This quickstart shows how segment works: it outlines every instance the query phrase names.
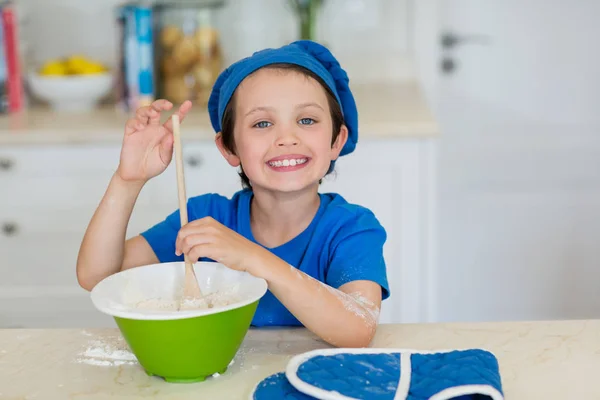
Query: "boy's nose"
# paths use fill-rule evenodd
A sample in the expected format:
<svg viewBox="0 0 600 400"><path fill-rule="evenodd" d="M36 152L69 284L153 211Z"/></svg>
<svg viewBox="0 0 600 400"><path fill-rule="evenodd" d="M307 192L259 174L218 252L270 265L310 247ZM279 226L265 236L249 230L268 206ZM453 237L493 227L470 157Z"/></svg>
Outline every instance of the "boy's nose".
<svg viewBox="0 0 600 400"><path fill-rule="evenodd" d="M298 139L294 134L290 133L286 134L282 134L277 140L276 144L283 147L286 146L295 146L299 144L299 140Z"/></svg>

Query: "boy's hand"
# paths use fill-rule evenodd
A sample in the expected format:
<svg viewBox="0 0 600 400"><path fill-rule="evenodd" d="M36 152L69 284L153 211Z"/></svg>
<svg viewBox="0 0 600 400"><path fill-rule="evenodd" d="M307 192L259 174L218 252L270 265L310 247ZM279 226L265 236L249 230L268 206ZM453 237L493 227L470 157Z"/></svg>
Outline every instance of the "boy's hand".
<svg viewBox="0 0 600 400"><path fill-rule="evenodd" d="M122 180L144 183L153 177L158 175L166 169L172 158L173 144L172 121L170 117L165 123L161 125L161 112L170 110L173 106L168 100L155 100L150 106L141 107L137 110L135 116L127 121L120 158L120 162L117 173ZM177 113L182 121L191 108L191 101L186 101L180 107Z"/></svg>
<svg viewBox="0 0 600 400"><path fill-rule="evenodd" d="M176 252L178 256L184 253L194 262L202 257L207 257L232 269L254 273L256 268L260 266L260 258L268 251L257 244L252 242L210 217L207 217L190 222L181 228L176 240Z"/></svg>

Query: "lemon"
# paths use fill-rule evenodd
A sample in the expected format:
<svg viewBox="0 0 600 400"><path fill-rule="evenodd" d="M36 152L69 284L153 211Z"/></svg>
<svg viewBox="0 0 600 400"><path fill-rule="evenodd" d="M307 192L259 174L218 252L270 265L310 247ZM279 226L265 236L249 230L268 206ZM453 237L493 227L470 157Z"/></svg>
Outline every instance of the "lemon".
<svg viewBox="0 0 600 400"><path fill-rule="evenodd" d="M65 65L60 61L48 61L41 67L39 73L44 76L60 76L68 74L68 71Z"/></svg>
<svg viewBox="0 0 600 400"><path fill-rule="evenodd" d="M102 73L107 71L109 69L101 63L95 61L87 58L84 56L75 54L64 59L58 59L49 60L43 64L39 71L39 74L44 76L69 75L89 75Z"/></svg>
<svg viewBox="0 0 600 400"><path fill-rule="evenodd" d="M85 74L95 74L102 73L107 71L107 69L103 64L95 62L89 62L84 68L82 73Z"/></svg>
<svg viewBox="0 0 600 400"><path fill-rule="evenodd" d="M74 55L67 58L65 62L67 68L70 74L83 74L89 63L89 61L83 56L78 55Z"/></svg>

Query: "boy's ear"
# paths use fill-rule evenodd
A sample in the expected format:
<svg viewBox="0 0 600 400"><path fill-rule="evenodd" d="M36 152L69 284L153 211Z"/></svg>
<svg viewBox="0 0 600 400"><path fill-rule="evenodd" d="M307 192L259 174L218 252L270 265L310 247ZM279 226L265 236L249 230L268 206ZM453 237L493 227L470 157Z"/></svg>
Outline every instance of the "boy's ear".
<svg viewBox="0 0 600 400"><path fill-rule="evenodd" d="M348 130L346 126L345 125L341 125L340 131L335 141L332 146L331 151L331 160L333 161L337 159L346 142L348 138Z"/></svg>
<svg viewBox="0 0 600 400"><path fill-rule="evenodd" d="M217 132L215 139L215 142L219 150L223 156L230 165L234 167L238 167L240 164L240 159L233 153L226 148L223 143L222 134L221 132Z"/></svg>

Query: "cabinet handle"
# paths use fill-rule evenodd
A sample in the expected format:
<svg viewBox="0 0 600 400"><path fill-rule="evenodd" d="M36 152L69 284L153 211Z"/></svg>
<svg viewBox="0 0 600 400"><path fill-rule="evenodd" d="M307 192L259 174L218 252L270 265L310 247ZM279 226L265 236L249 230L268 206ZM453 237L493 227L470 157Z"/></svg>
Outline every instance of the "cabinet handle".
<svg viewBox="0 0 600 400"><path fill-rule="evenodd" d="M201 157L197 156L192 156L187 158L187 164L191 167L196 167L201 165L202 164L202 160Z"/></svg>
<svg viewBox="0 0 600 400"><path fill-rule="evenodd" d="M7 222L2 225L2 229L3 233L7 236L12 236L16 235L18 228L16 224L14 223Z"/></svg>
<svg viewBox="0 0 600 400"><path fill-rule="evenodd" d="M0 170L10 170L13 166L14 162L12 160L8 159L0 159Z"/></svg>

